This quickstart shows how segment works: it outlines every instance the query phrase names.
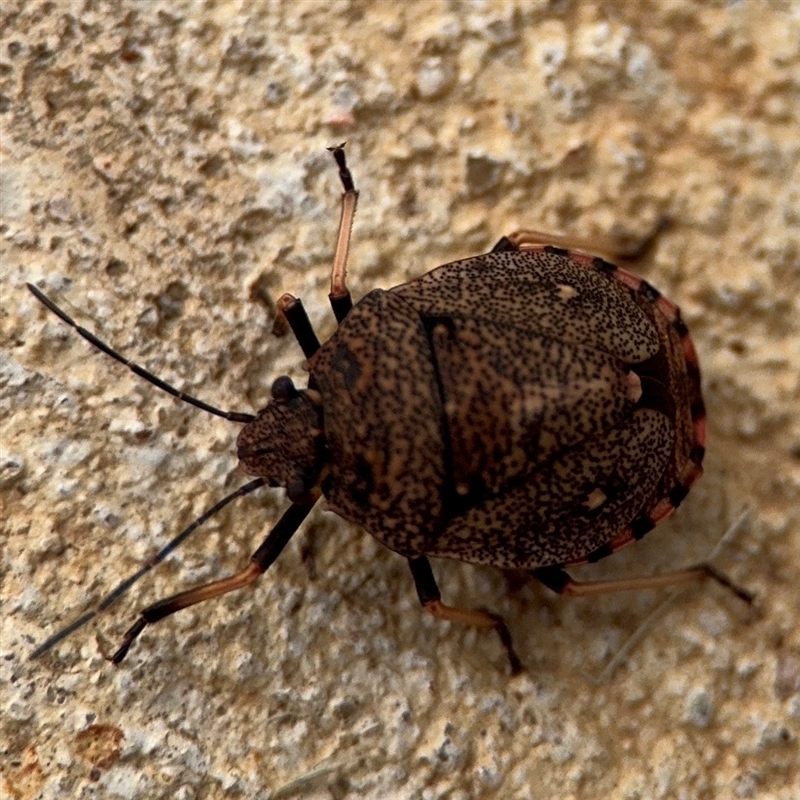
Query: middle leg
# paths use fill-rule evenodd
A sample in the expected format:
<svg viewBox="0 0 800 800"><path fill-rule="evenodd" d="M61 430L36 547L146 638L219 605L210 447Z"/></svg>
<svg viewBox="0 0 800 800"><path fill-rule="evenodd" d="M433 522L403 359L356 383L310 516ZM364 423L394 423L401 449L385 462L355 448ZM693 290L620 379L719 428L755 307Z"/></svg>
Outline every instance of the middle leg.
<svg viewBox="0 0 800 800"><path fill-rule="evenodd" d="M436 618L484 628L495 628L508 655L512 676L522 672L522 664L514 649L510 633L503 618L499 615L482 609L465 609L448 606L441 602L441 595L432 572L429 560L424 556L408 559L420 601L424 608Z"/></svg>
<svg viewBox="0 0 800 800"><path fill-rule="evenodd" d="M110 659L113 664L118 665L124 659L133 643L147 626L190 606L244 587L252 583L272 565L314 506L314 502L307 504L292 504L284 513L252 556L248 566L234 575L178 593L155 603L142 610L138 619L126 632L120 646Z"/></svg>

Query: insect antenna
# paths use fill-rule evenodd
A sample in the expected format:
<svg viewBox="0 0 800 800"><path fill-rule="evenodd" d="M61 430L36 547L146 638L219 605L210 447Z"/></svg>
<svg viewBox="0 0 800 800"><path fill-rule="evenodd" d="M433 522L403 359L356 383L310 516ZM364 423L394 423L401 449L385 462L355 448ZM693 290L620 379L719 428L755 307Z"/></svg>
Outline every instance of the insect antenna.
<svg viewBox="0 0 800 800"><path fill-rule="evenodd" d="M255 420L255 416L248 413L221 410L175 388L142 367L126 358L98 338L92 333L78 324L66 313L31 283L26 283L27 287L35 297L53 313L74 329L85 339L98 349L124 365L136 374L170 395L204 411L231 421L245 423Z"/></svg>
<svg viewBox="0 0 800 800"><path fill-rule="evenodd" d="M234 500L248 494L265 485L265 480L258 478L244 485L225 497L205 512L177 535L139 569L120 583L108 594L100 602L95 608L88 611L47 639L30 654L30 660L35 660L104 611L131 588L139 580L161 562L196 530L210 518Z"/></svg>

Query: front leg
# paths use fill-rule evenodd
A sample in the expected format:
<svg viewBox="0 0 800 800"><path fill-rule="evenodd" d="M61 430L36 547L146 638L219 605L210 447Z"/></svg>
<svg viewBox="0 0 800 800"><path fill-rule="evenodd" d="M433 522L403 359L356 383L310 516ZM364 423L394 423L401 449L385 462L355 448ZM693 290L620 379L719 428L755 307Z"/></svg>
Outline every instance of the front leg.
<svg viewBox="0 0 800 800"><path fill-rule="evenodd" d="M339 176L343 186L342 205L336 248L331 276L331 288L329 296L330 303L338 323L342 322L352 307L352 299L345 282L347 261L353 221L357 204L359 193L355 187L351 172L347 166L344 151L344 144L328 148L334 158L339 169Z"/></svg>
<svg viewBox="0 0 800 800"><path fill-rule="evenodd" d="M287 293L281 296L278 302L278 313L283 315L291 329L306 358L310 358L320 349L320 343L312 326L301 300Z"/></svg>

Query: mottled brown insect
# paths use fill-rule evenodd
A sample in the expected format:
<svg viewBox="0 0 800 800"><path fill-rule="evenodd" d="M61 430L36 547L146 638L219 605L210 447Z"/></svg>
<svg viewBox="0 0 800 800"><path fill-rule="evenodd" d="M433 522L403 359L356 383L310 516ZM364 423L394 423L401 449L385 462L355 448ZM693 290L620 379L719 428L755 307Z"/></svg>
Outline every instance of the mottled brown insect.
<svg viewBox="0 0 800 800"><path fill-rule="evenodd" d="M264 485L285 487L292 504L240 574L181 593L146 608L111 659L118 664L145 626L186 607L251 583L274 561L321 495L333 512L364 527L382 543L408 559L421 603L435 616L498 630L515 673L521 667L503 619L489 611L456 609L443 604L427 556L527 570L555 592L576 595L669 585L711 576L747 600L751 597L708 564L665 575L625 580L578 583L562 569L567 565L596 561L648 532L678 506L703 469L705 417L696 352L677 308L649 284L600 257L564 248L560 239L526 231L502 238L491 252L442 266L415 280L387 291L373 290L353 307L345 282L349 237L358 196L341 147L332 148L344 189L330 300L340 328L321 346L298 299L286 294L278 301L308 361L308 388L299 390L286 375L273 382L271 402L257 414L223 412L178 391L121 356L78 325L33 286L35 296L100 349L180 399L244 425L237 442L243 470L257 478L223 500L184 531L136 575L116 588L99 606L42 644L33 655L40 655L108 605L224 504Z"/></svg>

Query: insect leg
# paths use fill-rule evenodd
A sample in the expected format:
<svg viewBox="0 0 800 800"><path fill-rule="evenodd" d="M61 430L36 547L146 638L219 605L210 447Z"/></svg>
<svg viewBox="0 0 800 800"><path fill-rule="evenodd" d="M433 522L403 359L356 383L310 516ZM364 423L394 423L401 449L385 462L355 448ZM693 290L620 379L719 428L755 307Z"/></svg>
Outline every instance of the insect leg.
<svg viewBox="0 0 800 800"><path fill-rule="evenodd" d="M441 596L428 559L423 556L408 560L420 601L424 608L436 618L484 628L495 628L507 652L513 676L522 672L522 664L514 649L511 637L505 622L500 615L481 609L464 609L448 606L441 602Z"/></svg>
<svg viewBox="0 0 800 800"><path fill-rule="evenodd" d="M331 287L329 298L335 317L339 323L346 317L352 307L352 299L346 284L346 268L353 221L359 193L355 188L352 175L346 163L343 144L328 148L335 160L339 169L339 176L344 188L337 242L331 276ZM320 345L300 300L289 294L285 294L278 300L278 308L285 316L306 357L310 357L319 349Z"/></svg>
<svg viewBox="0 0 800 800"><path fill-rule="evenodd" d="M545 567L534 569L531 574L555 593L576 597L618 592L622 591L661 588L684 583L701 581L710 578L734 593L738 597L749 604L754 600L754 594L738 586L725 575L709 563L702 563L688 569L664 574L624 579L590 581L584 582L573 580L566 571L559 567Z"/></svg>
<svg viewBox="0 0 800 800"><path fill-rule="evenodd" d="M117 585L112 591L103 598L95 608L85 612L78 618L48 638L31 653L30 659L35 660L65 639L75 631L82 627L108 608L130 589L138 581L163 561L201 526L219 511L234 500L252 492L264 485L264 480L259 478L246 484L225 497L195 520L170 541L144 565Z"/></svg>
<svg viewBox="0 0 800 800"><path fill-rule="evenodd" d="M339 176L343 185L342 204L337 243L331 277L331 288L329 299L336 318L339 323L346 317L352 307L352 301L350 293L346 286L346 267L353 222L359 193L355 188L352 176L346 162L343 144L328 148L335 160L339 169Z"/></svg>
<svg viewBox="0 0 800 800"><path fill-rule="evenodd" d="M125 634L121 645L111 658L112 663L119 664L125 657L135 639L140 635L147 625L158 621L178 611L208 599L216 597L246 586L255 581L277 558L285 546L310 512L314 503L301 505L294 504L288 508L253 555L247 568L232 576L173 595L149 606L142 611L139 618Z"/></svg>
<svg viewBox="0 0 800 800"><path fill-rule="evenodd" d="M492 253L512 251L516 251L520 249L509 237L503 236L494 246L490 252Z"/></svg>
<svg viewBox="0 0 800 800"><path fill-rule="evenodd" d="M320 347L319 341L312 327L301 300L287 293L278 298L278 309L285 317L306 358L313 356Z"/></svg>
<svg viewBox="0 0 800 800"><path fill-rule="evenodd" d="M516 249L549 245L575 251L607 256L612 259L632 261L642 258L649 252L662 232L669 228L670 222L666 217L662 217L648 234L642 238L628 243L620 242L611 237L599 235L589 238L582 238L569 235L557 234L528 229L519 230L500 240L492 251Z"/></svg>

